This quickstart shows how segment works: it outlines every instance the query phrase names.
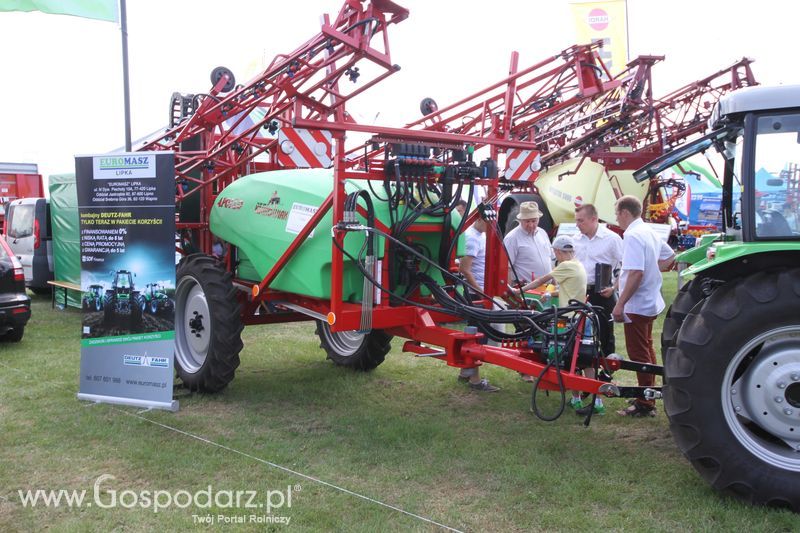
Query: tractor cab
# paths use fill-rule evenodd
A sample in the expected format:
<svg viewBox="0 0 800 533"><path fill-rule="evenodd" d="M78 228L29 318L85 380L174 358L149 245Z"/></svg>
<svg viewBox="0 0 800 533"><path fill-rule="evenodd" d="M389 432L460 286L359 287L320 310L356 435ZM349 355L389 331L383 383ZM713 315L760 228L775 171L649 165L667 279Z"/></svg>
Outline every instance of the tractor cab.
<svg viewBox="0 0 800 533"><path fill-rule="evenodd" d="M129 271L121 270L116 272L112 286L115 289L128 292L133 289L133 281L131 273Z"/></svg>
<svg viewBox="0 0 800 533"><path fill-rule="evenodd" d="M743 261L746 257L763 252L778 253L781 257L761 260L768 267L786 263L786 254L796 254L800 247L800 86L754 87L735 92L720 100L708 122L713 131L703 137L663 156L633 174L638 181L649 179L697 154L719 152L723 161L722 217L724 233L707 236L693 249L678 257L678 261L692 266L684 273L692 274L732 260Z"/></svg>
<svg viewBox="0 0 800 533"><path fill-rule="evenodd" d="M164 293L164 289L162 285L157 283L148 283L145 288L145 294L150 298L154 297L158 297Z"/></svg>

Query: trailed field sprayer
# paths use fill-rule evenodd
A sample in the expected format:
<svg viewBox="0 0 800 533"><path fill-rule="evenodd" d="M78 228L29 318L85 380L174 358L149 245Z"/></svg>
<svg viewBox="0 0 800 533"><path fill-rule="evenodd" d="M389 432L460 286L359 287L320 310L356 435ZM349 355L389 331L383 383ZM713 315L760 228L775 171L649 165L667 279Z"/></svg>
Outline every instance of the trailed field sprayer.
<svg viewBox="0 0 800 533"><path fill-rule="evenodd" d="M335 20L324 17L320 33L293 52L277 56L265 72L241 86L221 67L212 73L213 88L206 95L172 95L171 128L138 148L176 151L176 199L182 254L175 293L177 373L189 389L213 392L224 388L234 377L242 348L241 333L244 325L314 320L323 347L334 364L370 371L382 363L394 338L405 339L402 350L462 368L494 364L537 377L532 394L532 408L540 418L552 420L564 410L566 389L617 397L656 397L660 390L614 384L608 375L620 368L661 374L660 366L635 364L602 352L595 335L600 314L582 302L572 301L543 311L525 307L500 310L493 299L506 293L506 260L500 249L501 234L493 201L481 203L462 219L454 210L456 201L480 186L486 187L489 199L497 199L501 178L496 155L516 149L535 154L535 144L513 139L508 129L463 133L358 125L345 110L346 102L400 69L391 62L387 29L407 18L408 11L388 0L346 1ZM462 231L479 216L488 221L486 279L496 281L480 293L473 291L451 269L462 244ZM561 407L554 413L543 413L535 401L544 391L557 391ZM348 157L347 132L364 132L372 137L357 150L366 157ZM214 238L225 240L226 249L221 261L211 255ZM601 379L587 379L579 369L593 366ZM466 319L477 324L478 331L451 326ZM489 154L479 157L474 150L487 146ZM495 341L494 346L480 343L486 336Z"/></svg>

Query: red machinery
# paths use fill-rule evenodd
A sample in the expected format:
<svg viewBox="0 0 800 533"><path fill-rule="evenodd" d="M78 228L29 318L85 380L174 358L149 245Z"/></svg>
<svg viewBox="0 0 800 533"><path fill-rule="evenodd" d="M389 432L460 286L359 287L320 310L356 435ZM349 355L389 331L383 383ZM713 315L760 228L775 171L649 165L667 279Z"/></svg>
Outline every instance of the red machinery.
<svg viewBox="0 0 800 533"><path fill-rule="evenodd" d="M390 173L411 188L427 187L446 199L454 184L485 185L493 198L500 186L495 158L501 151L520 151L536 157L536 144L518 139L520 126L531 132L537 122L580 105L592 97L624 85L627 81L601 81L607 73L595 53L596 45L573 47L529 69L517 71L517 55L513 55L509 78L479 94L477 107L464 101L438 111L431 108L426 118L404 129L357 125L344 109L347 101L396 71L389 52L387 27L405 19L409 12L388 0L374 0L364 5L348 0L334 21L324 17L321 32L292 53L278 56L264 73L237 87L230 72L220 68L211 73L214 86L208 95L173 97L172 128L141 146L140 150L173 150L176 154L176 202L179 209L177 226L189 246L208 255L212 247L207 217L220 192L239 177L257 171L291 166L297 131L309 133L324 150L305 154L306 167L326 159L325 139L332 139L333 190L261 281L236 278L235 250L229 250L224 266L203 255L186 258L199 268L191 298L204 302L203 313L181 316L182 301L176 303L176 344L205 343L196 372L218 373L213 380L194 380L194 387L217 391L229 382L237 365L242 325L316 319L324 332L357 343L357 351L380 350L375 358L349 363L347 354L334 361L366 370L382 362L391 335L408 338L403 350L444 360L453 367L472 367L488 362L541 378L534 389L577 390L614 396L642 396L653 392L586 378L576 372L578 361L611 370L629 368L657 373L661 370L599 356L592 338L584 336L584 324L598 319L590 308L578 303L544 313L528 310L492 310L491 297L506 293L499 280L506 259L498 252L499 234L489 234L487 278L498 282L471 304L460 296L461 281L448 276L443 287L415 267L415 262L432 261L401 242L393 242L393 229L377 220L366 225L358 221L355 212L369 219L370 212L345 190L345 180L385 183ZM407 292L378 300L365 296L360 304L343 300L343 240L352 231L382 236L389 259L392 247L404 247L412 281ZM275 290L270 286L330 209L334 220L331 253L330 298L316 298ZM501 339L501 346L479 345L482 335L448 328L443 325L466 317L486 324L501 322L517 324L518 333L502 335L486 327L482 330ZM379 147L357 161L347 157L343 135L349 131L372 133L371 145ZM457 236L448 223L453 203L441 202L444 222L436 230L449 240ZM377 278L355 258L365 277L379 287L391 287L387 268ZM472 160L473 149L488 145L491 156L479 165ZM490 204L482 206L484 217L494 217ZM409 226L420 232L432 231L411 221ZM202 271L213 277L212 284L204 284ZM217 344L220 330L227 334L223 345ZM381 51L373 47L373 40L383 41ZM204 294L212 289L226 298ZM370 330L363 331L366 313ZM443 262L453 257L451 247ZM179 278L176 301L182 288Z"/></svg>
<svg viewBox="0 0 800 533"><path fill-rule="evenodd" d="M501 194L497 187L488 187L487 203L498 206L500 228L508 230L519 202L535 199L547 210L547 200L535 184L541 170L572 159L578 161L577 166L557 178L561 180L578 171L586 159L605 165L617 197L623 194L615 171L631 172L702 130L716 101L726 92L756 84L750 68L751 59L744 59L660 98L653 97L652 69L664 56L641 56L629 63L624 71L611 79L598 55L599 42L591 45L577 45L524 69L518 69L518 53L512 54L508 77L483 90L440 109L432 99L424 99L421 105L423 117L406 125L407 129L469 133L487 139L507 138L533 141L538 150L511 150L505 153L506 169L501 187L512 194ZM671 184L654 181L645 200L654 214L663 212L662 223L683 190L680 186L670 196L664 187ZM502 260L497 272L493 263L487 264L486 279L494 282L491 292L496 295L502 294L506 286L505 265ZM356 147L348 155L361 167L380 152L367 150L363 156ZM498 239L489 239L486 252L491 256L503 253ZM489 154L495 161L505 150L494 147Z"/></svg>

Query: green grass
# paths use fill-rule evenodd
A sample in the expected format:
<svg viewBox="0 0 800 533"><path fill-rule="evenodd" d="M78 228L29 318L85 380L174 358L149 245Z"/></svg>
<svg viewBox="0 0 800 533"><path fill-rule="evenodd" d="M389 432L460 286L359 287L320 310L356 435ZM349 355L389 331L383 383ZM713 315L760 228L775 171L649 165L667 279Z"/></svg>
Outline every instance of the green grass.
<svg viewBox="0 0 800 533"><path fill-rule="evenodd" d="M628 420L611 414L595 418L588 429L570 412L551 424L537 420L529 411L530 389L515 373L501 368L485 368L482 373L504 389L496 394L473 393L455 380L457 371L439 362L400 353L398 341L386 362L371 373L353 373L326 362L310 324L246 328L242 364L232 385L222 393L212 396L180 394L180 413L152 412L140 414L133 408L77 402L80 313L51 310L49 299L35 296L32 320L22 342L0 346L0 530L109 531L145 531L200 527L191 518L209 511L195 508L162 510L81 508L22 508L17 489L87 489L90 501L92 485L102 473L116 476L102 486L118 490L203 490L256 490L262 498L269 491L298 485L291 507L274 513L291 517L290 530L329 531L437 530L432 524L153 424L164 424L461 530L477 531L630 530L731 530L796 531L797 516L784 511L750 507L715 493L703 482L674 446L663 412L654 419ZM250 515L247 509L211 509L212 514ZM671 275L664 284L668 301L674 295L675 279ZM240 529L258 530L284 527L247 525ZM609 411L623 406L622 400L609 400Z"/></svg>

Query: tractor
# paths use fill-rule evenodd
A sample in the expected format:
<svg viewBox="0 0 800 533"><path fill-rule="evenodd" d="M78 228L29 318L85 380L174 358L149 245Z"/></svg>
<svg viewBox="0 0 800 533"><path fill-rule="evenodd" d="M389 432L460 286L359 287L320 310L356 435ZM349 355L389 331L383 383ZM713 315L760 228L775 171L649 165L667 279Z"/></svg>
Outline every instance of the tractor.
<svg viewBox="0 0 800 533"><path fill-rule="evenodd" d="M145 286L145 290L141 293L141 305L142 312L148 311L154 315L170 311L174 308L174 304L167 294L165 289L162 284L156 283L150 283Z"/></svg>
<svg viewBox="0 0 800 533"><path fill-rule="evenodd" d="M672 433L684 455L713 487L754 503L776 505L800 511L800 240L797 165L800 160L800 86L744 88L721 99L708 121L711 133L660 158L634 174L642 182L696 154L716 150L724 161L722 213L724 232L703 237L697 247L678 256L680 279L688 278L667 313L661 338L664 367L663 401Z"/></svg>
<svg viewBox="0 0 800 533"><path fill-rule="evenodd" d="M93 284L88 287L88 290L83 293L82 300L82 306L84 311L91 310L98 312L103 310L103 286L98 284Z"/></svg>
<svg viewBox="0 0 800 533"><path fill-rule="evenodd" d="M119 270L113 273L112 289L106 291L103 301L104 319L105 326L111 326L119 319L126 319L131 331L139 330L142 322L142 311L144 299L135 288L133 279L136 275L127 270Z"/></svg>

